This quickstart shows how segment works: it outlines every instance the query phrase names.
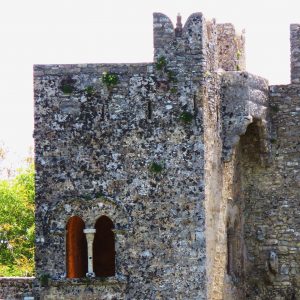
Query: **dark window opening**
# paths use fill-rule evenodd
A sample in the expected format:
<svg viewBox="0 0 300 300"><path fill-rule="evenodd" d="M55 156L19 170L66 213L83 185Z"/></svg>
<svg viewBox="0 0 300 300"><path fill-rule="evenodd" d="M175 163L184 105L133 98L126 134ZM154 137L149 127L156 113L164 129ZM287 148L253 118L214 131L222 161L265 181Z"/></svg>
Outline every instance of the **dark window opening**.
<svg viewBox="0 0 300 300"><path fill-rule="evenodd" d="M241 223L236 220L233 227L231 227L227 228L227 274L233 277L234 278L238 278L243 276L244 272L244 264L243 249L243 245L241 239L241 229L240 224Z"/></svg>
<svg viewBox="0 0 300 300"><path fill-rule="evenodd" d="M233 259L234 251L233 247L234 241L234 232L232 228L227 228L227 274L229 275L233 275Z"/></svg>
<svg viewBox="0 0 300 300"><path fill-rule="evenodd" d="M83 220L79 216L74 216L69 219L67 226L66 249L67 257L66 261L67 267L67 278L79 278L84 277L88 271L87 262L87 246L86 237L83 231L85 227Z"/></svg>
<svg viewBox="0 0 300 300"><path fill-rule="evenodd" d="M241 152L243 156L243 160L248 163L257 164L263 163L264 158L268 151L266 148L264 141L265 141L264 136L265 135L263 131L264 129L261 123L263 123L257 119L253 119L253 123L249 124L245 133L245 134L240 136L240 142Z"/></svg>
<svg viewBox="0 0 300 300"><path fill-rule="evenodd" d="M106 277L115 275L115 243L114 232L111 230L115 227L113 223L107 216L101 216L96 222L95 227L96 231L93 244L93 264L94 270L96 277Z"/></svg>

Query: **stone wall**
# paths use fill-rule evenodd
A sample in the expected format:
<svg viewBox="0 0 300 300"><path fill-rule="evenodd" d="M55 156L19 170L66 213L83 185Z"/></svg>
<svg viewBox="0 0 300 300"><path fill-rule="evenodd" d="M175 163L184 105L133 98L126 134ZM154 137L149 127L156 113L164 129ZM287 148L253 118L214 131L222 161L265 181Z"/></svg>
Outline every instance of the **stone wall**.
<svg viewBox="0 0 300 300"><path fill-rule="evenodd" d="M175 28L169 18L162 14L154 13L154 63L142 64L99 64L34 66L35 80L36 202L36 248L37 294L44 299L69 298L91 299L100 292L104 299L209 299L220 300L243 299L299 299L299 235L299 164L299 123L300 104L299 71L299 25L291 25L292 84L287 86L274 86L269 89L267 80L240 70L245 69L244 37L237 35L232 25L206 21L200 13L192 14L183 27L179 16ZM86 228L93 228L97 219L104 214L113 221L116 253L116 273L114 277L66 279L66 225L71 216L79 216L84 222ZM42 284L41 278L47 278L47 283Z"/></svg>
<svg viewBox="0 0 300 300"><path fill-rule="evenodd" d="M116 275L112 285L119 298L144 299L205 299L206 289L204 218L204 178L203 115L199 93L204 65L202 45L202 14L194 14L187 21L180 34L175 35L173 26L168 18L161 14L154 14L154 29L155 63L131 65L63 65L35 66L35 102L36 180L36 268L37 276L49 275L51 284L43 293L49 297L57 295L68 286L68 295L81 295L88 287L83 278L78 285L68 285L69 279L65 279L66 267L65 230L68 219L74 215L80 216L88 228L93 228L98 216L107 215L115 223L116 243ZM102 78L104 72L116 75L119 81L109 87ZM55 280L62 281L60 289L54 288ZM115 297L111 294L106 298ZM52 253L58 254L53 258Z"/></svg>
<svg viewBox="0 0 300 300"><path fill-rule="evenodd" d="M221 136L221 124L220 111L221 107L220 100L220 78L216 71L218 67L217 44L217 25L214 21L206 22L204 33L206 60L206 72L203 80L202 97L204 117L204 130L205 184L205 199L206 221L205 227L206 233L207 277L207 285L208 289L207 296L210 299L217 296L220 290L220 282L222 282L222 271L220 272L221 265L217 257L220 255L219 240L219 227L222 208L221 195L222 190L218 187L222 187L221 166L222 147Z"/></svg>
<svg viewBox="0 0 300 300"><path fill-rule="evenodd" d="M230 245L230 239L227 234L227 273L224 284L224 299L237 299L241 298L258 299L299 299L299 291L299 191L299 115L300 91L298 85L290 85L286 86L270 86L269 116L265 116L271 126L266 126L264 121L254 117L244 133L240 137L233 151L229 161L225 163L224 176L226 182L224 186L225 190L224 196L228 197L227 210L227 232L233 227L234 243ZM272 145L265 144L268 138ZM237 226L233 223L237 222Z"/></svg>
<svg viewBox="0 0 300 300"><path fill-rule="evenodd" d="M30 296L32 295L33 283L34 278L26 277L0 277L0 299L11 300L23 299L26 296Z"/></svg>
<svg viewBox="0 0 300 300"><path fill-rule="evenodd" d="M244 208L245 204L243 188L242 171L241 162L243 158L243 153L240 148L241 141L241 137L247 132L247 128L253 124L259 124L261 129L259 133L256 137L257 143L261 149L258 160L259 162L264 163L268 160L269 154L269 138L270 134L269 130L268 105L268 83L264 79L245 72L223 72L221 79L221 93L222 147L223 147L221 168L219 173L222 180L219 188L222 192L222 197L220 197L220 205L221 209L218 212L220 222L218 227L219 237L217 245L219 249L217 257L220 275L219 276L218 293L211 299L234 299L245 298L244 285L244 276L246 275L245 264L247 258L245 254L244 233Z"/></svg>
<svg viewBox="0 0 300 300"><path fill-rule="evenodd" d="M126 293L125 289L127 285L126 282L119 279L112 278L104 280L95 279L91 278L87 278L83 280L74 279L64 280L51 280L50 278L46 285L47 286L40 287L39 292L37 299L50 300L63 299L74 300L78 299L83 300L89 300L93 299L102 300L115 300L124 299Z"/></svg>
<svg viewBox="0 0 300 300"><path fill-rule="evenodd" d="M266 88L262 88L265 84L257 78L243 86L237 76L243 77L243 73L228 73L224 74L223 101L224 158L228 161L224 166L224 197L228 198L227 209L227 259L226 263L227 267L224 288L224 299L237 299L242 297L252 299L297 299L299 295L299 219L299 162L299 105L300 97L298 85L278 86L271 86L269 96ZM231 244L228 232L234 234L233 244ZM246 87L255 89L249 92L244 91ZM232 150L228 153L228 145ZM235 77L233 84L229 83Z"/></svg>
<svg viewBox="0 0 300 300"><path fill-rule="evenodd" d="M300 159L299 155L300 147L299 133L300 129L300 89L298 85L290 85L286 86L270 86L270 109L272 120L272 156L273 160L269 167L265 168L259 165L252 154L243 163L244 167L245 211L245 237L248 254L248 287L251 295L261 296L279 299L296 299L300 297L299 291L300 285L299 235L300 231L299 223L299 207L300 191L299 187L300 173Z"/></svg>

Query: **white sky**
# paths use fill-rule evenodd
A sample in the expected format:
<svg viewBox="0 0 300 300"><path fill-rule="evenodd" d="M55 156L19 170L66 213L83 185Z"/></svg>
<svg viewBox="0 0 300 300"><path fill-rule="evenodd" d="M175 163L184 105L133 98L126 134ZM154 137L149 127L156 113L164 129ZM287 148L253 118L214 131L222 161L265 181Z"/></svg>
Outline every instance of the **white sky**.
<svg viewBox="0 0 300 300"><path fill-rule="evenodd" d="M269 79L271 84L285 84L289 82L289 23L300 23L300 0L294 0L180 0L41 0L0 0L0 85L1 89L0 98L0 139L13 154L14 159L28 154L28 147L32 144L33 118L32 64L69 63L143 62L152 60L153 49L152 44L152 12L159 12L165 13L175 22L177 13L181 13L184 22L192 12L203 12L207 19L216 18L218 23L227 22L233 23L239 31L246 29L246 54L248 71Z"/></svg>

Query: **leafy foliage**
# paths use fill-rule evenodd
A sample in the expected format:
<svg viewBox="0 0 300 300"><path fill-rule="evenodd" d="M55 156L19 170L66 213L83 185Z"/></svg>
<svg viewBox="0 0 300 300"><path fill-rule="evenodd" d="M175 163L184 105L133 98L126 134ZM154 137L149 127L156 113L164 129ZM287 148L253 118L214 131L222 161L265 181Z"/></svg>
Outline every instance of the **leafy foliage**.
<svg viewBox="0 0 300 300"><path fill-rule="evenodd" d="M70 94L72 93L74 88L73 87L73 86L66 84L61 86L61 90L62 90L64 94Z"/></svg>
<svg viewBox="0 0 300 300"><path fill-rule="evenodd" d="M46 287L48 286L50 275L48 274L42 274L39 278L41 285L41 286Z"/></svg>
<svg viewBox="0 0 300 300"><path fill-rule="evenodd" d="M102 82L109 88L114 86L118 83L119 79L118 80L118 75L113 73L104 72L102 75Z"/></svg>
<svg viewBox="0 0 300 300"><path fill-rule="evenodd" d="M163 165L157 162L152 162L149 168L150 171L154 173L161 173L163 170L164 169Z"/></svg>
<svg viewBox="0 0 300 300"><path fill-rule="evenodd" d="M181 118L179 119L185 123L191 123L193 119L193 115L189 112L185 111L181 113L179 118Z"/></svg>
<svg viewBox="0 0 300 300"><path fill-rule="evenodd" d="M1 180L0 183L0 276L32 276L34 272L34 198L35 194L34 183L34 169L32 164L28 169L20 171L18 175L13 180Z"/></svg>
<svg viewBox="0 0 300 300"><path fill-rule="evenodd" d="M74 85L76 81L71 78L72 77L68 77L62 80L60 88L63 93L68 95L72 93L73 92L75 88Z"/></svg>
<svg viewBox="0 0 300 300"><path fill-rule="evenodd" d="M93 86L87 86L85 89L85 91L86 95L91 97L92 96L96 93L96 92Z"/></svg>
<svg viewBox="0 0 300 300"><path fill-rule="evenodd" d="M170 70L167 71L168 80L172 82L177 82L176 75L174 71Z"/></svg>
<svg viewBox="0 0 300 300"><path fill-rule="evenodd" d="M167 64L166 58L162 56L158 58L156 64L156 69L158 70L162 70L166 68Z"/></svg>

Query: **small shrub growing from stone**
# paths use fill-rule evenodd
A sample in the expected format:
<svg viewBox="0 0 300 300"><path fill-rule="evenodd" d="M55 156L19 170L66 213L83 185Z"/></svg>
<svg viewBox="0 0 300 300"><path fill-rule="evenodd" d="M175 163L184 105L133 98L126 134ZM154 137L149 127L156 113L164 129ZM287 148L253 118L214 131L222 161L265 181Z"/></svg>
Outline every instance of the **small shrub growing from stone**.
<svg viewBox="0 0 300 300"><path fill-rule="evenodd" d="M176 76L174 72L170 70L167 71L168 80L172 82L177 82Z"/></svg>
<svg viewBox="0 0 300 300"><path fill-rule="evenodd" d="M179 118L181 118L179 119L185 123L191 123L193 119L193 115L189 112L185 112L187 111L181 113Z"/></svg>
<svg viewBox="0 0 300 300"><path fill-rule="evenodd" d="M74 88L74 87L69 84L63 84L61 87L62 92L65 94L71 94L73 92Z"/></svg>
<svg viewBox="0 0 300 300"><path fill-rule="evenodd" d="M93 86L87 86L84 91L85 91L86 95L89 96L93 96L96 92Z"/></svg>
<svg viewBox="0 0 300 300"><path fill-rule="evenodd" d="M39 278L41 286L43 287L47 287L49 282L50 275L48 274L42 274Z"/></svg>
<svg viewBox="0 0 300 300"><path fill-rule="evenodd" d="M167 63L166 59L164 58L166 57L161 56L163 57L159 57L156 63L156 69L158 70L162 70L166 67Z"/></svg>
<svg viewBox="0 0 300 300"><path fill-rule="evenodd" d="M170 89L170 93L172 94L176 94L177 92L177 88L173 87Z"/></svg>
<svg viewBox="0 0 300 300"><path fill-rule="evenodd" d="M118 81L118 75L113 73L104 72L102 75L102 82L109 88L114 86L118 83L119 79Z"/></svg>
<svg viewBox="0 0 300 300"><path fill-rule="evenodd" d="M149 168L149 170L153 173L161 173L163 170L164 169L163 165L157 162L152 162Z"/></svg>
<svg viewBox="0 0 300 300"><path fill-rule="evenodd" d="M74 80L71 78L66 78L62 80L60 87L61 91L65 94L71 94L74 90L74 86L75 80Z"/></svg>

